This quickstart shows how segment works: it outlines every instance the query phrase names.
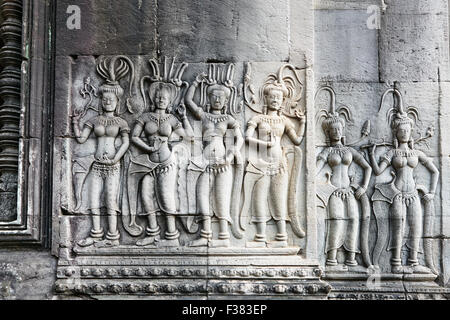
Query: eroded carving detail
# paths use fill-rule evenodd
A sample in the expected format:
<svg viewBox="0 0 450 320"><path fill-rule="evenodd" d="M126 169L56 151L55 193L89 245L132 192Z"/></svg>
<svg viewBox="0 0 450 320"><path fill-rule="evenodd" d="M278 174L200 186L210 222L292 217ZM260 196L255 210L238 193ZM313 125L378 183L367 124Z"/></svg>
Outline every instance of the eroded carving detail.
<svg viewBox="0 0 450 320"><path fill-rule="evenodd" d="M349 109L345 107L336 110L336 100L334 90L330 87L322 87L315 96L323 90L329 91L331 98L330 111L322 109L319 113L319 119L323 118L322 125L328 144L320 153L317 158L317 167L318 173L327 163L331 170L331 174L329 174L325 185L319 185L317 192L319 198L327 209L327 224L325 252L327 256L326 265L326 271L347 271L349 266L352 270L359 265L356 260L356 254L362 252L363 260L368 268L372 265L369 253L368 240L370 217L370 203L366 191L368 187L372 171L370 165L359 152L345 143L344 131L346 122L351 120L351 115ZM354 178L349 176L349 167L354 162L364 170L364 178L361 186L354 182ZM340 247L346 251L346 259L344 264L340 264L337 259L337 251ZM367 136L368 128L364 128L362 136ZM357 200L361 202L361 215L359 212Z"/></svg>
<svg viewBox="0 0 450 320"><path fill-rule="evenodd" d="M405 109L400 91L395 88L386 90L381 100L380 111L387 93L393 92L395 106L389 110L388 122L391 126L394 138L391 148L382 155L379 163L375 156L377 144L373 145L368 151L375 175L379 175L392 166L392 182L385 184L377 184L372 199L378 227L378 236L374 251L374 263L378 265L380 256L388 241L387 251L392 251L391 264L391 273L438 273L434 265L432 257L432 236L434 212L434 200L439 174L438 170L431 159L421 151L415 149L415 141L412 136L413 130L419 117L417 109L413 107ZM417 184L414 175L419 162L432 174L429 188ZM426 267L419 264L418 256L421 239L423 238ZM406 266L401 262L401 251L405 241L409 252ZM382 146L390 146L383 142ZM421 203L423 201L424 211Z"/></svg>
<svg viewBox="0 0 450 320"><path fill-rule="evenodd" d="M296 190L300 171L301 153L299 146L303 141L306 119L303 111L296 107L301 97L303 85L294 66L286 64L279 69L278 73L269 75L261 91L263 99L263 109L259 110L257 106L247 101L247 105L253 110L262 113L253 117L247 124L245 136L250 148L257 152L257 158L249 156L244 183L244 203L240 217L240 227L244 230L246 229L248 212L252 206L251 222L256 223L256 234L254 240L246 244L250 247L286 247L288 238L286 230L286 221L290 221L294 232L299 237L304 237L305 233L301 228L297 212L298 207L296 201L298 197ZM271 219L275 219L277 227L275 241L267 242L266 229L266 223ZM290 151L294 153L294 161L290 176L287 160L287 155ZM286 134L295 147L282 146L281 139ZM293 122L288 117L298 118L300 124L299 128L296 132ZM292 72L293 76L285 74L288 69ZM250 101L257 101L253 96ZM256 132L257 137L253 137Z"/></svg>
<svg viewBox="0 0 450 320"><path fill-rule="evenodd" d="M186 112L183 102L184 92L188 84L181 79L188 63L181 63L175 72L174 58L169 68L166 58L164 62L163 74L160 74L159 63L151 58L150 63L153 75L141 77L140 84L141 92L144 102L144 109L147 110L147 97L149 101L149 112L143 114L137 119L132 132L132 141L144 154L134 157L130 155L130 164L128 170L128 201L130 208L131 226L133 226L137 208L137 197L140 184L140 197L143 207L143 215L147 215L148 223L146 230L146 237L136 242L138 246L168 247L179 246L179 239L180 233L176 226L177 205L176 201L178 174L178 164L177 153L172 145L184 138L193 138L193 132L190 124L186 116ZM160 238L160 227L157 221L157 213L163 214L166 219L166 229L164 239ZM137 235L140 231L128 230L133 235ZM144 89L146 81L150 82L148 89ZM145 134L146 142L140 135Z"/></svg>
<svg viewBox="0 0 450 320"><path fill-rule="evenodd" d="M97 66L97 72L106 82L100 88L102 108L98 108L99 114L85 122L81 132L79 125L80 118L85 115L87 110L83 109L75 109L72 119L75 136L78 143L82 144L86 142L93 131L96 138L96 146L95 155L76 159L73 166L74 180L76 195L81 196L81 190L86 182L89 198L89 209L92 216L92 226L89 236L85 239L78 242L80 246L90 246L94 244L99 247L119 245L120 234L116 223L120 212L118 201L121 172L121 160L129 146L129 134L130 130L126 121L117 115L119 111L124 90L119 83L120 79L130 73L129 95L131 93L134 76L134 66L130 59L124 56L114 56L101 62ZM106 207L108 222L108 230L106 234L106 239L103 239L104 233L100 219L102 207ZM115 143L117 138L121 139L121 146L116 150ZM104 203L100 200L103 192L104 198ZM85 107L90 108L90 104Z"/></svg>

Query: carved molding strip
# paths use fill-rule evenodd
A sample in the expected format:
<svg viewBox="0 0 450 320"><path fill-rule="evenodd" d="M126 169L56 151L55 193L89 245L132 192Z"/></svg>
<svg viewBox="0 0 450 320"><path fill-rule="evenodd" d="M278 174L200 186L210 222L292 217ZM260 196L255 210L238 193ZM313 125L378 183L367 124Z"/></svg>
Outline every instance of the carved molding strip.
<svg viewBox="0 0 450 320"><path fill-rule="evenodd" d="M44 214L48 204L45 198L48 193L46 188L50 185L46 182L47 175L42 174L48 168L49 144L47 144L50 127L48 119L49 99L48 88L50 81L49 46L51 33L48 32L51 20L51 11L52 3L33 0L0 1L0 35L1 39L0 58L1 71L0 77L0 242L4 245L26 246L31 245L42 245Z"/></svg>
<svg viewBox="0 0 450 320"><path fill-rule="evenodd" d="M0 36L3 43L0 52L0 64L2 67L0 74L0 96L1 100L0 111L0 197L2 204L0 211L0 222L10 222L17 219L17 210L16 206L17 192L18 159L19 155L19 132L21 105L20 106L21 90L21 72L22 56L21 52L22 28L22 0L15 0L13 1L2 1L0 8L0 13L2 17L2 23L0 27Z"/></svg>

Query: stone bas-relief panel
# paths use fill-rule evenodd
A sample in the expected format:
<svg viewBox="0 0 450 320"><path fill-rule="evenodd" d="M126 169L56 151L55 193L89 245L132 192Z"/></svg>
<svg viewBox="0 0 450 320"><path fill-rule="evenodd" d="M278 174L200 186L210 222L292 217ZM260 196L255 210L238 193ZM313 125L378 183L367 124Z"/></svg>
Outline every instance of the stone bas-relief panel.
<svg viewBox="0 0 450 320"><path fill-rule="evenodd" d="M441 273L436 231L440 226L439 210L434 203L439 197L436 140L434 129L434 102L412 85L395 84L393 88L381 85L369 92L351 84L332 86L326 84L317 86L314 105L309 105L305 93L308 83L308 70L284 63L266 62L228 63L189 63L166 57L157 60L148 56L79 57L69 61L65 90L67 99L57 115L62 120L56 131L63 134L56 139L55 152L61 167L55 201L58 205L55 218L59 223L57 294L180 296L227 296L231 295L325 297L334 285L340 293L351 289L373 292L370 280L392 284L397 295L404 288L438 290L436 280ZM306 210L306 194L312 191L317 195L317 210ZM313 256L305 256L305 247L316 233L318 250ZM317 154L305 153L305 139L313 139ZM306 171L316 171L316 184L306 184ZM311 107L316 113L315 120L306 117ZM360 99L363 112L357 111L354 106ZM411 99L421 106L412 108Z"/></svg>
<svg viewBox="0 0 450 320"><path fill-rule="evenodd" d="M200 295L206 292L214 294L280 294L325 296L330 287L320 280L321 270L316 260L306 259L302 250L308 238L304 198L299 191L304 190L305 158L303 148L306 125L304 89L306 84L306 71L289 64L278 63L210 64L188 63L165 57L159 61L145 56L132 57L118 55L98 58L80 57L72 63L67 91L66 110L60 110L60 117L65 118L60 128L70 136L57 139L55 154L62 154L59 186L57 218L60 228L57 292L62 293L84 292L112 294L122 292L167 294L171 292ZM160 280L184 274L193 276L181 287L166 288ZM238 286L220 282L236 278L243 280ZM292 279L288 284L273 281L277 277ZM139 283L128 282L128 272L134 275ZM163 278L145 279L155 273ZM250 276L259 278L258 284Z"/></svg>
<svg viewBox="0 0 450 320"><path fill-rule="evenodd" d="M405 285L410 290L439 290L438 285L434 281L441 275L439 242L436 238L441 223L440 208L433 203L440 200L438 165L439 161L438 140L435 131L438 104L433 95L434 86L396 83L392 89L385 85L349 84L335 85L335 90L327 85L321 86L316 99L317 121L323 125L316 127L318 166L325 168L318 172L317 183L319 234L324 235L319 242L319 251L324 253L320 261L325 265L324 279L328 280L336 291L342 293L354 291L356 296L366 291L380 292L387 288L401 294ZM345 193L341 183L353 187L353 192ZM355 203L360 187L365 197ZM333 247L338 247L337 261L333 261L334 253ZM351 164L356 159L361 159L363 166ZM325 94L318 94L324 90L330 91L331 101ZM349 259L356 252L356 263ZM358 152L356 158L351 156L354 149ZM357 106L360 116L353 116ZM352 243L352 239L356 241L356 251ZM345 151L339 154L334 150Z"/></svg>

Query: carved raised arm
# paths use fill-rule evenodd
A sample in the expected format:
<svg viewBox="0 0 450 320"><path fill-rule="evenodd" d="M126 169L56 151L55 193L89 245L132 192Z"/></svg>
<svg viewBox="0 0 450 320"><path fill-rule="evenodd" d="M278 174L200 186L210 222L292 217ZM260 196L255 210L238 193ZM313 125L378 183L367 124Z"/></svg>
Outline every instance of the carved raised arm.
<svg viewBox="0 0 450 320"><path fill-rule="evenodd" d="M376 146L375 144L371 150L369 147L369 156L371 163L371 164L373 171L377 176L381 174L385 171L388 166L388 163L384 161L382 161L379 165L375 157L375 154Z"/></svg>
<svg viewBox="0 0 450 320"><path fill-rule="evenodd" d="M201 119L203 115L203 111L193 100L194 95L196 90L198 86L201 81L199 81L196 78L186 93L185 98L185 102L187 107L193 114L197 120L201 120Z"/></svg>

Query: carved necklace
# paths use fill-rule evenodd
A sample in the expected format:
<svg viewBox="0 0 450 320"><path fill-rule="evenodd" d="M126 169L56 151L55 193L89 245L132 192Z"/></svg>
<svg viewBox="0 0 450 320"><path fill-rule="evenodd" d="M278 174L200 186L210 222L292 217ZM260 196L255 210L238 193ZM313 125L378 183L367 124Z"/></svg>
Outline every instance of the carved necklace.
<svg viewBox="0 0 450 320"><path fill-rule="evenodd" d="M121 120L123 120L119 117L107 117L100 115L97 119L97 123L101 125L106 127L115 125L119 125Z"/></svg>
<svg viewBox="0 0 450 320"><path fill-rule="evenodd" d="M279 124L283 122L283 119L280 117L276 117L272 116L262 115L260 119L264 122L270 124Z"/></svg>
<svg viewBox="0 0 450 320"><path fill-rule="evenodd" d="M395 156L402 157L412 157L417 156L417 154L415 150L404 150L396 149L394 150Z"/></svg>
<svg viewBox="0 0 450 320"><path fill-rule="evenodd" d="M159 125L168 120L168 118L169 120L171 116L169 113L168 115L164 117L165 116L159 117L159 118L151 114L148 114L149 118L149 120L153 121L154 122Z"/></svg>
<svg viewBox="0 0 450 320"><path fill-rule="evenodd" d="M205 116L207 119L215 124L229 120L227 115L218 115L207 113L205 113Z"/></svg>
<svg viewBox="0 0 450 320"><path fill-rule="evenodd" d="M349 148L349 147L344 146L340 145L341 146L334 146L330 147L330 153L338 154L341 158L348 152Z"/></svg>

